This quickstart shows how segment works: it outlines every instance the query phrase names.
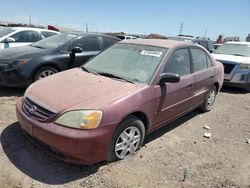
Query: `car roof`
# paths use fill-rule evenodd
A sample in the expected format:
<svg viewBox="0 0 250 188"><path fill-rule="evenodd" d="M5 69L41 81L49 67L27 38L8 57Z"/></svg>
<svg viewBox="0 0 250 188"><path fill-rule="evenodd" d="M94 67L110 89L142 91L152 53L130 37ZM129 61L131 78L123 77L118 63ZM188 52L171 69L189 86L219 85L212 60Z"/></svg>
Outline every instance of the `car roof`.
<svg viewBox="0 0 250 188"><path fill-rule="evenodd" d="M239 42L235 41L232 41L224 43L227 44L237 44L250 45L250 42Z"/></svg>
<svg viewBox="0 0 250 188"><path fill-rule="evenodd" d="M95 33L81 32L68 32L64 33L61 34L70 34L80 36L103 36L111 38L116 39L119 41L121 39L115 38L117 37L107 35L100 33Z"/></svg>
<svg viewBox="0 0 250 188"><path fill-rule="evenodd" d="M25 27L10 27L13 29L19 31L31 30L34 31L47 31L56 33L60 33L59 32L52 30L45 29L39 28Z"/></svg>
<svg viewBox="0 0 250 188"><path fill-rule="evenodd" d="M119 42L119 43L130 44L135 44L144 45L160 47L168 48L172 48L184 46L199 46L196 44L187 42L171 40L159 39L142 39L138 40L124 40Z"/></svg>

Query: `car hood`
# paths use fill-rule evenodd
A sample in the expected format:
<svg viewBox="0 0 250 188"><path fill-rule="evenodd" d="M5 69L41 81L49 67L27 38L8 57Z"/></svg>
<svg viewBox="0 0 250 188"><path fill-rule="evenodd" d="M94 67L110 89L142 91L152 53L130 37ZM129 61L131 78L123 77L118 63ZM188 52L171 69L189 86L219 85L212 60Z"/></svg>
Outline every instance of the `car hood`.
<svg viewBox="0 0 250 188"><path fill-rule="evenodd" d="M50 76L44 79L38 81L32 85L28 92L27 97L34 101L36 103L52 111L57 113L66 111L74 109L101 109L106 105L108 105L120 99L128 96L133 94L147 85L141 84L134 84L106 77L85 72L79 68L75 68L67 71Z"/></svg>
<svg viewBox="0 0 250 188"><path fill-rule="evenodd" d="M218 61L228 61L238 63L245 63L249 64L250 62L250 57L237 56L233 55L219 54L217 54L213 53L212 56Z"/></svg>
<svg viewBox="0 0 250 188"><path fill-rule="evenodd" d="M32 58L38 55L42 55L44 53L48 51L49 50L43 49L42 49L30 46L23 46L21 47L15 47L1 50L0 53L0 59L2 60L6 59L7 60L12 60L28 58ZM8 62L10 61L5 61Z"/></svg>

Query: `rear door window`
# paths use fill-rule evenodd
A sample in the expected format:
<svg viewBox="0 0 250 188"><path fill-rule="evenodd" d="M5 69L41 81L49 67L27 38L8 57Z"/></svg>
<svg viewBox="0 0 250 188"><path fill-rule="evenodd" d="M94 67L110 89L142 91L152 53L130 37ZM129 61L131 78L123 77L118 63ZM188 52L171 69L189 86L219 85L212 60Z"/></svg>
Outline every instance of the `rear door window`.
<svg viewBox="0 0 250 188"><path fill-rule="evenodd" d="M99 38L97 37L84 37L73 43L72 48L76 46L77 46L83 49L83 51L100 51L101 47L100 49L100 45Z"/></svg>
<svg viewBox="0 0 250 188"><path fill-rule="evenodd" d="M195 72L203 70L208 68L206 53L204 51L197 48L191 48L191 52L193 61L193 71Z"/></svg>
<svg viewBox="0 0 250 188"><path fill-rule="evenodd" d="M11 36L11 37L15 39L15 42L27 42L25 43L31 42L35 42L39 40L38 33L35 31L21 31L17 33Z"/></svg>
<svg viewBox="0 0 250 188"><path fill-rule="evenodd" d="M109 37L103 36L102 35L103 43L103 48L107 48L114 44L115 43L119 41L119 39Z"/></svg>

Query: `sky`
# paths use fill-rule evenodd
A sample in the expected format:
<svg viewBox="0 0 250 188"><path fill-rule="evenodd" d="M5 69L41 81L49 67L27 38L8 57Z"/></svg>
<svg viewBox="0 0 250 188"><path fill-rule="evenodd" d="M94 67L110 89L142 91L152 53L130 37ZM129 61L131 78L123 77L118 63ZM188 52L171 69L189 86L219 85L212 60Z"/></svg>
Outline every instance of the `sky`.
<svg viewBox="0 0 250 188"><path fill-rule="evenodd" d="M198 36L205 36L215 39L221 34L224 36L239 36L241 40L244 40L250 32L250 0L149 0L128 0L124 1L104 0L75 0L69 1L59 0L61 1L45 0L41 1L37 0L0 0L0 21L11 21L16 22L29 23L29 14L33 24L47 25L52 24L61 27L66 27L78 30L84 30L88 22L89 31L96 32L119 32L145 34L155 33L168 36L177 36L180 32L180 26L183 22L182 34L188 34Z"/></svg>

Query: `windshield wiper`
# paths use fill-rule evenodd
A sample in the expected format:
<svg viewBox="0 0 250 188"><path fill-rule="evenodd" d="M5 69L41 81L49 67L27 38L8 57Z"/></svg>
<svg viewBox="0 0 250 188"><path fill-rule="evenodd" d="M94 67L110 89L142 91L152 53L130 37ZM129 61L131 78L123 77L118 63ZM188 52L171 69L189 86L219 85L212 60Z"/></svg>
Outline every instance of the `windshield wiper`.
<svg viewBox="0 0 250 188"><path fill-rule="evenodd" d="M46 49L40 46L32 45L32 47L40 48L41 49Z"/></svg>
<svg viewBox="0 0 250 188"><path fill-rule="evenodd" d="M233 54L231 55L239 56L243 56L244 58L244 55L240 54Z"/></svg>
<svg viewBox="0 0 250 188"><path fill-rule="evenodd" d="M89 73L93 73L93 74L97 75L97 73L92 71L91 71L85 67L83 66L81 66L81 69Z"/></svg>
<svg viewBox="0 0 250 188"><path fill-rule="evenodd" d="M97 72L97 74L108 77L113 78L120 79L118 80L123 80L130 83L134 84L135 83L129 80L116 75L110 73L104 72Z"/></svg>

